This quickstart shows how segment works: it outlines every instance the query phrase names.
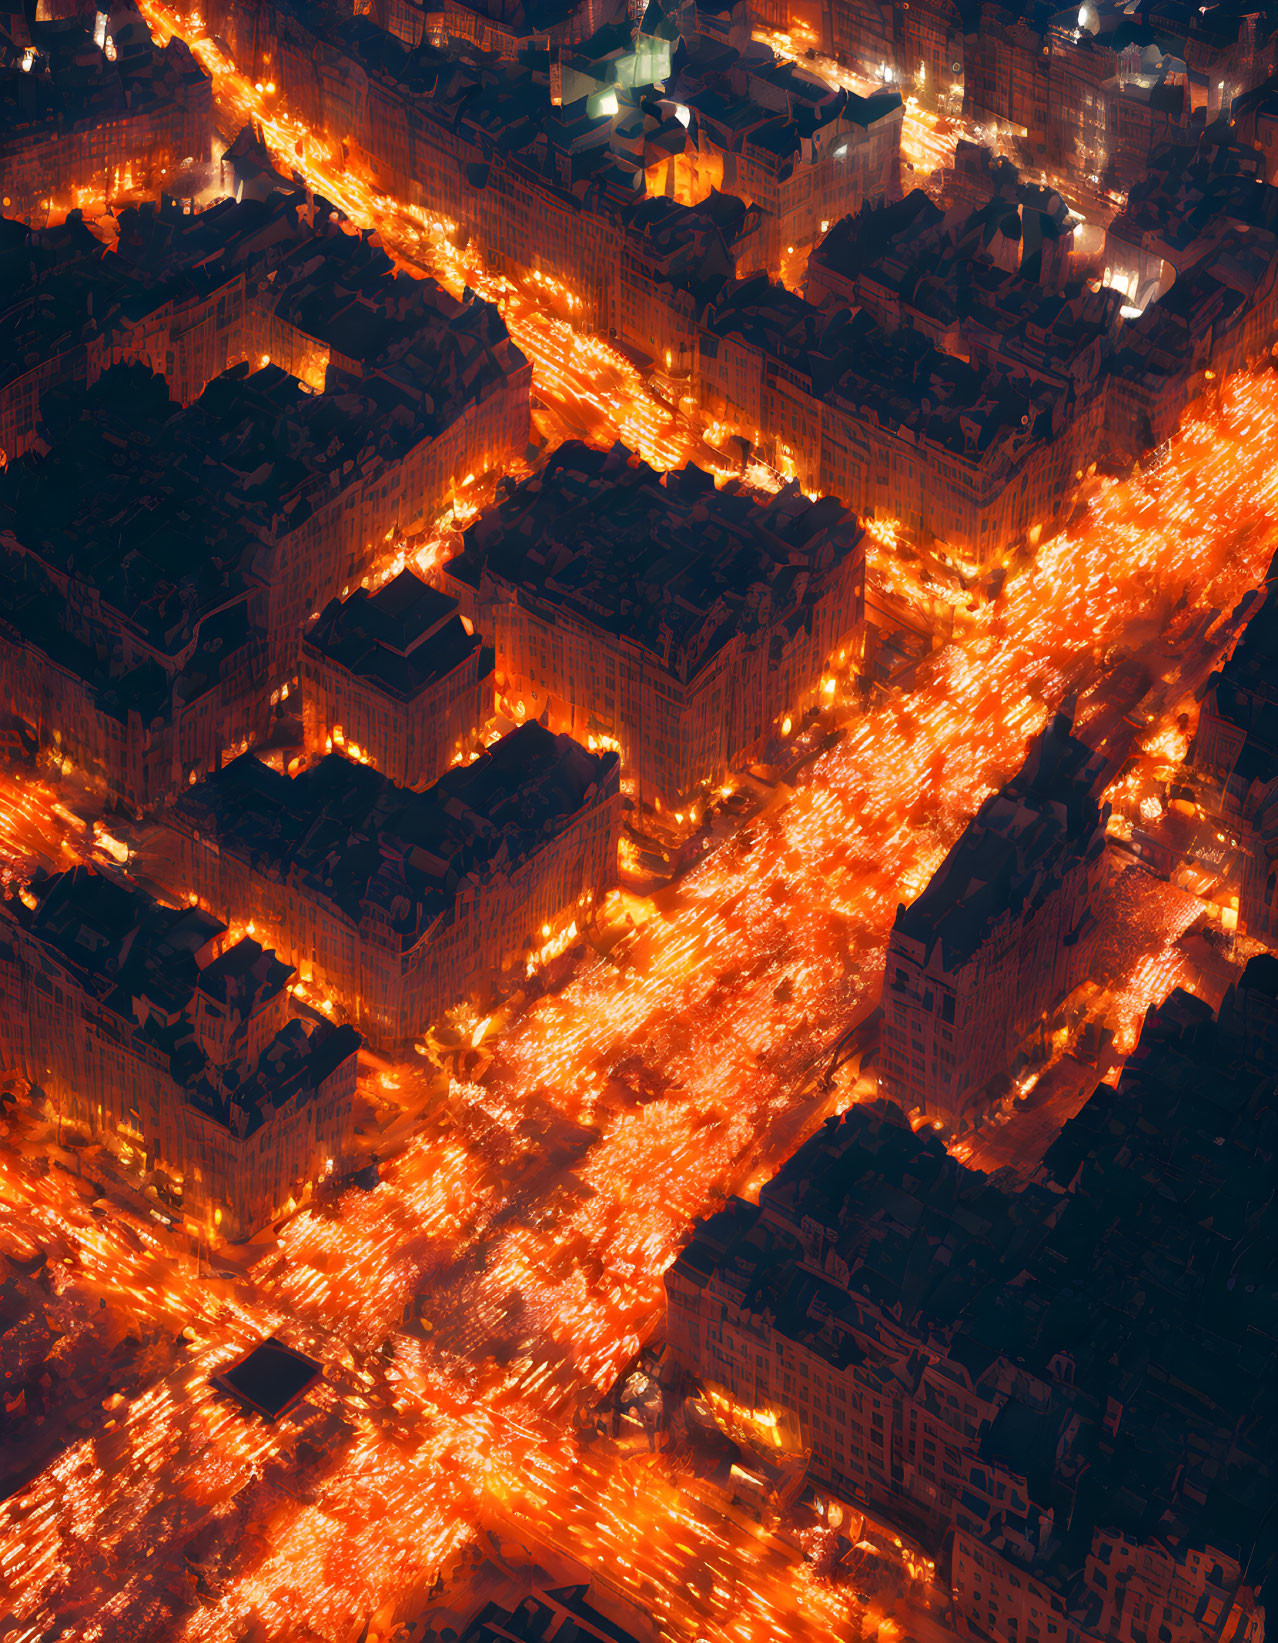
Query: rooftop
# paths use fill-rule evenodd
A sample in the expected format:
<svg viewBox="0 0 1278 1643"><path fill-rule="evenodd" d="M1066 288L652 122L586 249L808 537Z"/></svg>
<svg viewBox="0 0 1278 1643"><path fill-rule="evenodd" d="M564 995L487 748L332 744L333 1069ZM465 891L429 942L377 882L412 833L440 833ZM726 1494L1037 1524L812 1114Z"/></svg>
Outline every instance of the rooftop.
<svg viewBox="0 0 1278 1643"><path fill-rule="evenodd" d="M1068 278L1068 258L1051 256L1052 246L1071 239L1073 226L1059 197L1035 185L1021 185L1009 165L1010 178L978 209L958 206L943 214L920 189L883 207L869 204L834 225L808 261L807 291L833 316L839 305L862 304L889 328L899 324L936 338L942 350L970 358L979 375L992 354L1016 391L1047 382L1082 393L1100 371L1121 328L1121 297L1107 286L1095 291L1081 280ZM817 329L795 309L791 327ZM824 338L810 345L819 353ZM949 339L961 334L962 348Z"/></svg>
<svg viewBox="0 0 1278 1643"><path fill-rule="evenodd" d="M1103 1084L1048 1151L1039 1183L1009 1191L949 1157L934 1133L912 1131L898 1110L880 1101L853 1107L806 1142L761 1192L758 1207L738 1201L700 1226L674 1270L695 1287L713 1286L743 1312L769 1315L778 1329L839 1367L853 1362L927 1400L927 1372L973 1388L990 1414L968 1434L975 1453L1028 1484L1028 1499L991 1506L978 1531L1081 1605L1083 1567L1098 1527L1175 1552L1212 1547L1238 1563L1261 1588L1278 1558L1278 1535L1269 1521L1278 1425L1270 1389L1278 1370L1278 1300L1273 1279L1275 1118L1272 1092L1278 1072L1278 960L1254 958L1217 1013L1182 992L1152 1012L1116 1089Z"/></svg>
<svg viewBox="0 0 1278 1643"><path fill-rule="evenodd" d="M716 490L712 475L692 466L661 476L619 444L605 452L572 440L560 446L545 466L467 529L463 554L449 563L449 574L475 585L487 574L642 647L674 678L687 684L737 635L756 634L780 623L809 620L814 577L856 551L862 535L857 519L832 497L812 503L794 485L763 501L737 482Z"/></svg>
<svg viewBox="0 0 1278 1643"><path fill-rule="evenodd" d="M229 509L221 486L204 474L205 449L185 438L192 418L171 400L163 380L141 366L117 366L90 389L68 387L48 395L45 416L52 438L46 449L29 451L0 474L0 539L5 537L23 580L35 573L24 558L92 590L156 657L175 658L189 648L203 621L246 597L253 580L242 521Z"/></svg>
<svg viewBox="0 0 1278 1643"><path fill-rule="evenodd" d="M535 1588L512 1610L495 1601L487 1602L462 1633L461 1643L517 1643L521 1639L552 1637L568 1643L639 1643L634 1635L606 1616L588 1601L590 1586L584 1584L554 1589Z"/></svg>
<svg viewBox="0 0 1278 1643"><path fill-rule="evenodd" d="M810 264L851 280L891 256L923 239L934 238L947 216L922 189L916 188L899 198L879 205L869 203L860 211L846 215L834 224L811 253Z"/></svg>
<svg viewBox="0 0 1278 1643"><path fill-rule="evenodd" d="M656 276L678 290L688 291L699 307L716 299L734 274L734 255L740 243L757 230L761 215L757 206L747 206L733 195L712 190L707 198L695 206L687 206L661 195L644 197L635 207L629 218L630 239Z"/></svg>
<svg viewBox="0 0 1278 1643"><path fill-rule="evenodd" d="M183 100L192 93L209 98L209 80L183 41L174 37L164 47L156 44L138 10L126 0L115 0L110 6L103 42L96 43L92 26L78 16L29 21L22 7L0 16L0 151L25 139L55 132L90 128L119 120L161 102Z"/></svg>
<svg viewBox="0 0 1278 1643"><path fill-rule="evenodd" d="M974 366L935 347L922 333L905 327L890 332L877 326L864 309L852 315L846 307L825 311L759 275L730 287L712 311L701 352L712 355L719 341L741 340L782 365L806 382L813 397L904 433L920 444L928 442L977 464L984 460L1014 462L1053 433L1053 402L1027 382Z"/></svg>
<svg viewBox="0 0 1278 1643"><path fill-rule="evenodd" d="M349 233L334 208L279 179L264 196L222 201L191 216L171 201L122 209L117 242L107 249L74 213L60 227L36 230L0 219L0 272L7 276L5 303L0 310L0 387L81 345L97 346L109 360L112 348L129 349L154 315L200 304L240 275L249 282L249 301L323 344L335 354L332 388L357 389L392 421L413 420L429 433L449 424L463 407L525 364L494 307L479 301L459 301L432 281L398 273L372 233Z"/></svg>
<svg viewBox="0 0 1278 1643"><path fill-rule="evenodd" d="M1073 864L1102 848L1107 811L1095 796L1102 764L1092 750L1070 733L1070 718L1058 713L1033 744L1022 770L1003 789L987 798L917 900L898 909L893 933L919 944L929 956L939 943L941 967L951 972L971 960L1005 918L1015 919Z"/></svg>
<svg viewBox="0 0 1278 1643"><path fill-rule="evenodd" d="M14 555L0 536L0 618L16 638L29 643L85 684L98 711L124 725L135 713L144 732L158 721L167 723L176 709L233 680L243 681L255 665L256 637L250 620L247 583L240 592L228 591L228 604L202 615L197 611L198 635L189 647L190 632L164 654L164 662L122 656L118 647L106 649L89 629L70 631L67 599L55 571L28 555Z"/></svg>
<svg viewBox="0 0 1278 1643"><path fill-rule="evenodd" d="M34 881L24 899L15 896L4 903L4 912L29 938L57 956L99 1008L115 1017L126 1042L134 1037L146 1044L148 1055L166 1057L170 1074L193 1106L240 1138L253 1134L279 1106L295 1098L304 1103L333 1070L356 1051L360 1039L352 1028L287 1021L255 1060L244 1060L242 1025L272 1002L283 1008L282 994L293 972L254 942L246 939L222 951L227 926L199 908L166 906L140 890L79 866L67 872ZM228 1060L214 1062L197 1033L197 996L201 993L228 1008L233 1028L225 1040Z"/></svg>
<svg viewBox="0 0 1278 1643"><path fill-rule="evenodd" d="M778 59L767 45L750 40L739 49L704 31L696 40L685 39L664 89L666 97L691 111L690 137L726 152L756 150L784 170L816 160L856 126L865 129L880 120L903 113L902 99L896 91L880 91L867 96L831 87L828 81L800 64Z"/></svg>
<svg viewBox="0 0 1278 1643"><path fill-rule="evenodd" d="M346 386L385 400L392 415L400 404L410 406L415 417L427 416L435 430L452 422L469 399L483 398L489 387L524 366L524 357L512 342L497 307L474 298L456 299L433 281L397 271L372 230L352 235L331 224L327 231L295 244L268 275L272 289L264 301L277 317L325 344L342 358L330 387Z"/></svg>
<svg viewBox="0 0 1278 1643"><path fill-rule="evenodd" d="M594 754L532 722L506 736L470 765L455 767L422 793L400 788L378 772L333 754L290 779L247 753L187 791L173 807L177 824L247 859L257 871L292 878L358 926L369 909L388 922L404 952L452 918L456 899L467 879L529 857L580 810L619 785L616 754Z"/></svg>
<svg viewBox="0 0 1278 1643"><path fill-rule="evenodd" d="M479 302L459 302L426 281L395 282L374 269L377 299L395 332L364 376L343 377L332 392L312 394L277 365L236 365L209 383L195 403L183 409L170 398L165 382L142 365L116 365L88 389L72 383L49 392L42 403L45 443L11 462L0 477L0 536L9 535L10 547L89 588L159 657L186 651L204 619L244 597L261 578L260 551L302 524L338 490L359 480L372 462L395 463L422 439L438 434L525 364L494 308ZM333 321L351 319L350 304Z"/></svg>
<svg viewBox="0 0 1278 1643"><path fill-rule="evenodd" d="M1254 175L1255 156L1211 137L1197 145L1165 145L1153 153L1142 177L1132 184L1124 211L1111 222L1109 235L1141 246L1149 234L1173 253L1205 253L1213 237L1232 225L1278 231L1278 190Z"/></svg>
<svg viewBox="0 0 1278 1643"><path fill-rule="evenodd" d="M373 594L360 587L346 601L332 600L303 638L304 648L340 666L398 699L410 701L433 683L449 675L482 648L480 636L469 631L456 602L406 570Z"/></svg>
<svg viewBox="0 0 1278 1643"><path fill-rule="evenodd" d="M237 204L225 199L201 214L188 215L172 200L119 210L117 239L104 243L73 210L61 225L34 230L19 222L0 219L0 276L5 294L0 306L0 392L6 391L4 437L10 462L37 441L46 397L59 382L73 382L83 391L114 358L153 357L161 333L209 335L207 325L200 329L201 310L237 281L247 279L253 302L271 290L260 282L291 246L341 232L321 202L313 228L305 195L289 185ZM223 325L211 348L184 347L174 357L170 386L177 397L192 398L212 373L247 342L244 326ZM240 289L232 294L231 314L239 314Z"/></svg>
<svg viewBox="0 0 1278 1643"><path fill-rule="evenodd" d="M294 1407L323 1374L322 1366L272 1335L227 1369L213 1377L213 1383L235 1396L241 1403L273 1422Z"/></svg>
<svg viewBox="0 0 1278 1643"><path fill-rule="evenodd" d="M292 979L292 968L278 959L273 951L262 949L258 943L247 939L237 942L201 970L196 989L210 1000L237 1015L247 1016L255 1013L266 1002L282 993Z"/></svg>

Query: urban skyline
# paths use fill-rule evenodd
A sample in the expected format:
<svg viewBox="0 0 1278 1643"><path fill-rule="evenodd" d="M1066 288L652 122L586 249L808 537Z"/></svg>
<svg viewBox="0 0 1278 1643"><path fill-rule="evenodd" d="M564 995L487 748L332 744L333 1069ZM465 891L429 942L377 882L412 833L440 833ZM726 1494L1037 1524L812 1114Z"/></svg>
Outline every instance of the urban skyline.
<svg viewBox="0 0 1278 1643"><path fill-rule="evenodd" d="M1272 564L1278 545L1278 20L1223 7L877 0L785 3L216 0L206 14L148 1L21 0L0 18L0 1074L0 1637L443 1643L873 1638L885 1643L1263 1643L1276 1545L1269 1412L1278 1355L1271 1232L1277 1027Z"/></svg>

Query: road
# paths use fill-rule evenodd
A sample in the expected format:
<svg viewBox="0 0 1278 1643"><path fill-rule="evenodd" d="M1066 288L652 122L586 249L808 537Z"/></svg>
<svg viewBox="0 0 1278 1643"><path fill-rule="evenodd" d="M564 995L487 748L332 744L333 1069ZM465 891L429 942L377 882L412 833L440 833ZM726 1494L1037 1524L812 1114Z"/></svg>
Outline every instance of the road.
<svg viewBox="0 0 1278 1643"><path fill-rule="evenodd" d="M5 1155L0 1233L48 1255L71 1323L86 1317L135 1313L145 1364L129 1391L0 1510L0 1630L13 1639L326 1639L389 1636L397 1603L474 1541L491 1509L563 1518L568 1536L642 1602L656 1603L667 1635L710 1643L843 1632L861 1619L856 1601L762 1539L742 1541L722 1505L687 1506L686 1489L585 1454L573 1423L579 1406L611 1383L662 1313L662 1275L696 1217L768 1173L795 1144L795 1100L827 1049L873 1002L895 907L918 893L983 796L1012 772L1051 707L1076 690L1081 728L1116 733L1139 703L1150 758L1171 757L1177 701L1226 637L1215 618L1262 578L1276 543L1278 377L1235 379L1153 473L1105 486L1074 532L1053 540L954 641L921 664L913 692L849 723L843 739L808 767L791 795L725 841L661 901L619 962L591 961L561 991L516 1013L386 1168L380 1188L295 1217L258 1257L246 1250L224 1278L88 1200L61 1171L38 1175L25 1148ZM248 1343L277 1330L328 1366L323 1389L275 1428L248 1421L209 1388L208 1377ZM675 461L696 430L670 442L624 371L603 398L615 425ZM522 334L550 338L534 361L540 382L566 359L582 372L594 352L541 319ZM425 1075L409 1064L372 1075L393 1085ZM399 219L381 202L376 218L389 240ZM709 1562L714 1580L689 1587L688 1571ZM650 1100L618 1093L642 1074Z"/></svg>

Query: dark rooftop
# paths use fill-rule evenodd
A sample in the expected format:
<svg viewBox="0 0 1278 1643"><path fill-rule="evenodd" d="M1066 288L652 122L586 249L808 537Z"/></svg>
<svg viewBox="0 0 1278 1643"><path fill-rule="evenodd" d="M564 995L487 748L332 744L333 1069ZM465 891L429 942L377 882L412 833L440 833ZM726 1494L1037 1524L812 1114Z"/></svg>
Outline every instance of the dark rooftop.
<svg viewBox="0 0 1278 1643"><path fill-rule="evenodd" d="M0 151L33 133L92 129L168 101L182 101L190 90L209 99L209 81L184 42L174 36L165 46L156 45L139 11L125 0L110 3L107 29L114 50L111 55L95 44L92 25L78 15L28 21L21 6L0 17Z"/></svg>
<svg viewBox="0 0 1278 1643"><path fill-rule="evenodd" d="M987 798L917 900L898 910L893 932L923 945L927 953L940 941L943 967L951 971L971 959L1003 917L1013 917L1072 863L1102 847L1106 810L1095 795L1102 765L1090 748L1070 734L1070 718L1058 713L1032 745L1022 770L1003 789Z"/></svg>
<svg viewBox="0 0 1278 1643"><path fill-rule="evenodd" d="M675 1268L694 1287L713 1286L744 1313L769 1313L777 1329L835 1364L857 1360L925 1397L924 1366L971 1384L995 1413L970 1435L980 1454L1028 1483L1030 1503L998 1510L980 1531L1004 1546L1017 1544L1016 1512L1056 1514L1011 1554L1074 1598L1095 1527L1183 1552L1214 1547L1247 1568L1246 1579L1262 1589L1278 1558L1278 1527L1270 1521L1278 1424L1272 1393L1278 1371L1274 1158L1278 1151L1278 959L1254 958L1215 1016L1204 1002L1177 991L1150 1017L1116 1088L1103 1084L1047 1152L1038 1182L1014 1191L951 1159L932 1131L913 1132L898 1109L880 1101L854 1106L802 1145L751 1206L738 1200L700 1227ZM897 1332L903 1331L917 1348L906 1363Z"/></svg>
<svg viewBox="0 0 1278 1643"><path fill-rule="evenodd" d="M591 754L574 741L530 722L503 738L472 764L453 768L422 793L400 788L377 771L333 754L291 779L276 772L248 753L187 791L173 807L177 822L267 872L292 875L313 894L330 902L348 919L359 925L367 907L381 910L407 952L439 923L451 922L456 896L469 873L482 874L492 860L515 862L538 851L544 840L596 797L616 788L619 780L616 754Z"/></svg>
<svg viewBox="0 0 1278 1643"><path fill-rule="evenodd" d="M273 1422L294 1407L323 1374L321 1365L272 1336L265 1340L228 1369L213 1377L213 1384L229 1392L247 1407Z"/></svg>
<svg viewBox="0 0 1278 1643"><path fill-rule="evenodd" d="M70 969L83 989L114 1017L125 1042L136 1039L151 1059L167 1060L169 1074L191 1104L241 1139L257 1131L275 1109L296 1097L304 1104L338 1065L358 1050L359 1036L351 1027L288 1020L254 1061L244 1058L242 1026L264 1006L279 998L293 971L247 938L218 955L226 925L198 907L168 907L140 890L83 866L33 882L28 890L2 904L5 915ZM228 1061L214 1063L196 1034L196 996L202 991L230 1008L232 1031L224 1046Z"/></svg>
<svg viewBox="0 0 1278 1643"><path fill-rule="evenodd" d="M456 602L406 570L374 594L358 588L346 601L332 600L304 637L304 648L335 663L400 699L408 702L433 683L449 675L482 648L480 636L468 631Z"/></svg>
<svg viewBox="0 0 1278 1643"><path fill-rule="evenodd" d="M906 327L888 331L878 326L864 308L854 314L845 306L826 311L759 275L730 286L712 310L701 349L712 353L720 339L741 339L801 378L814 398L890 429L905 428L925 451L925 441L973 461L1017 461L1040 441L1053 437L1053 404L1028 381L976 366L938 349L922 332Z"/></svg>
<svg viewBox="0 0 1278 1643"><path fill-rule="evenodd" d="M661 476L619 444L605 452L571 440L560 446L547 464L467 529L463 553L450 563L449 574L475 586L486 573L608 632L624 635L648 650L673 677L688 683L739 630L753 631L765 620L799 623L808 620L814 573L826 570L856 550L862 535L857 519L833 497L811 502L794 485L763 501L739 483L716 488L712 475L691 466Z"/></svg>

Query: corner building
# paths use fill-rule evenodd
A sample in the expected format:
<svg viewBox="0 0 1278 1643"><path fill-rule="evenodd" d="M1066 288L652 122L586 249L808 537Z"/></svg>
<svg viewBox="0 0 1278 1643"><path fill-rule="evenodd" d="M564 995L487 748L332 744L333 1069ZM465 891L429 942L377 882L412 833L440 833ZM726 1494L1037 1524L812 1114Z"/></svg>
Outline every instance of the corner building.
<svg viewBox="0 0 1278 1643"><path fill-rule="evenodd" d="M301 686L305 749L313 755L346 748L360 762L369 762L400 786L421 787L431 783L478 744L480 729L491 711L493 695L492 654L451 599L406 570L373 595L359 588L346 601L333 600L302 638Z"/></svg>
<svg viewBox="0 0 1278 1643"><path fill-rule="evenodd" d="M806 1458L815 1484L921 1540L948 1579L958 1635L998 1643L1262 1643L1276 1552L1264 1520L1274 1493L1276 1321L1268 1252L1254 1237L1272 1213L1272 1095L1278 1034L1278 960L1254 958L1214 1019L1206 1004L1178 991L1150 1015L1117 1088L1103 1084L1048 1150L1037 1180L1010 1192L950 1157L933 1131L913 1131L897 1106L873 1101L829 1120L761 1190L758 1206L736 1201L701 1225L666 1275L670 1346L742 1432Z"/></svg>
<svg viewBox="0 0 1278 1643"><path fill-rule="evenodd" d="M924 328L883 329L868 307L827 311L760 275L727 288L706 316L700 341L701 401L711 414L748 439L761 441L762 455L811 489L839 497L864 514L897 520L922 541L936 540L966 566L984 568L1063 517L1079 467L1092 460L1099 413L1085 409L1076 415L1071 395L1000 360L982 366L937 347L928 333L936 318L932 292L921 299L930 316Z"/></svg>
<svg viewBox="0 0 1278 1643"><path fill-rule="evenodd" d="M135 5L103 0L92 26L80 16L48 17L46 7L35 7L30 21L22 5L8 10L0 25L0 196L17 216L42 214L51 199L65 205L81 189L96 198L111 198L139 189L159 189L189 161L207 161L215 128L211 81L183 41L173 39L159 47Z"/></svg>
<svg viewBox="0 0 1278 1643"><path fill-rule="evenodd" d="M387 260L354 237L334 233L290 271L269 323L312 361L324 393L270 362L254 370L243 360L211 381L191 406L176 406L164 379L139 364L115 364L86 390L65 382L41 396L45 437L0 475L0 672L10 706L36 736L134 810L150 809L181 785L269 733L272 694L298 679L302 625L369 575L394 532L422 526L466 473L500 465L526 445L530 368L489 304L457 301L429 282L392 278ZM275 218L279 239L291 235L290 213ZM361 271L374 300L359 297Z"/></svg>
<svg viewBox="0 0 1278 1643"><path fill-rule="evenodd" d="M691 466L661 477L619 444L606 453L568 441L541 471L480 517L466 534L464 552L446 566L445 582L493 641L498 688L511 692L552 725L620 748L625 776L641 804L672 809L691 802L776 738L782 722L818 700L823 671L859 650L864 621L864 541L858 520L832 497L812 503L793 486L762 502L735 482L717 490L711 475Z"/></svg>
<svg viewBox="0 0 1278 1643"><path fill-rule="evenodd" d="M440 506L458 479L523 453L527 443L529 366L507 337L497 312L482 303L460 304L430 281L399 273L371 234L350 232L329 204L269 173L264 196L222 200L193 216L169 199L120 210L116 245L106 249L81 220L37 230L0 220L0 250L13 295L0 321L0 445L11 462L31 445L39 433L43 398L60 384L90 388L112 364L141 363L163 377L173 400L189 407L213 379L234 365L272 363L315 390L359 392L373 378L391 378L426 395L431 437L411 510L396 522L406 529ZM404 427L404 412L388 408L386 415Z"/></svg>
<svg viewBox="0 0 1278 1643"><path fill-rule="evenodd" d="M621 808L616 754L595 755L538 725L524 725L469 765L453 768L422 794L398 787L380 773L333 754L291 780L246 754L192 789L167 814L153 841L150 870L236 921L250 921L311 982L339 1001L379 1043L411 1042L452 1007L488 990L502 970L527 963L546 940L584 919L615 881Z"/></svg>
<svg viewBox="0 0 1278 1643"><path fill-rule="evenodd" d="M893 198L899 189L900 136L905 108L898 92L883 89L866 96L833 87L803 65L777 61L769 49L755 42L739 54L708 31L682 40L678 69L665 83L663 98L689 112L689 155L677 157L717 186L760 209L760 234L751 244L754 269L776 269L785 255L819 240L825 225L869 201Z"/></svg>
<svg viewBox="0 0 1278 1643"><path fill-rule="evenodd" d="M140 366L118 366L85 392L64 386L45 397L47 447L31 449L0 474L0 682L6 706L38 745L70 763L117 802L140 811L175 789L192 770L216 767L226 746L264 736L270 719L266 637L256 608L261 598L246 519L230 502L235 481L226 473L224 489L207 483L211 440L192 441L163 381Z"/></svg>
<svg viewBox="0 0 1278 1643"><path fill-rule="evenodd" d="M196 907L171 908L84 867L41 881L0 905L0 1038L8 1064L43 1090L55 1108L164 1183L168 1199L235 1240L251 1236L340 1158L351 1120L359 1036L352 1028L289 1019L291 969L253 940L228 943L226 925Z"/></svg>
<svg viewBox="0 0 1278 1643"><path fill-rule="evenodd" d="M1018 1050L1088 974L1094 937L1094 909L1106 878L1105 833L1108 810L1096 797L1102 762L1070 733L1070 720L1059 713L1035 742L1019 775L985 802L916 902L898 909L888 951L883 1001L880 1090L899 1104L962 1130L982 1109L993 1081L1008 1071Z"/></svg>

